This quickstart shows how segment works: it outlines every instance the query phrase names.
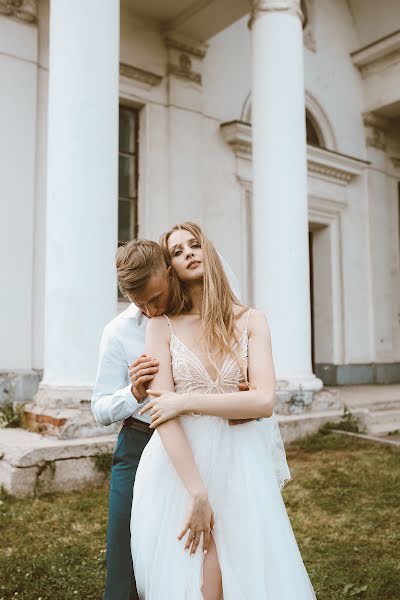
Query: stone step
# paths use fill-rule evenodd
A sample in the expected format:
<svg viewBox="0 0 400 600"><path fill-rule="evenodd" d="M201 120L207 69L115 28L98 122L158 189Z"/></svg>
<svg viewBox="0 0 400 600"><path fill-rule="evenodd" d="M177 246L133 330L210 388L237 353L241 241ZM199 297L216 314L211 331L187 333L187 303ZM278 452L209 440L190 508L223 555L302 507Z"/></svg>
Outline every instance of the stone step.
<svg viewBox="0 0 400 600"><path fill-rule="evenodd" d="M0 484L13 495L21 497L76 490L102 484L109 470L110 456L113 450L119 423L107 428L96 424L90 410L90 402L79 405L62 408L31 403L25 406L25 424L31 431L23 429L0 429ZM354 386L345 389L335 388L325 389L316 394L312 406L304 395L280 404L286 414L277 414L282 436L286 444L301 437L315 432L327 422L339 423L342 419L344 403L358 420L367 434L384 436L400 427L400 386ZM304 410L299 415L296 410Z"/></svg>
<svg viewBox="0 0 400 600"><path fill-rule="evenodd" d="M400 408L395 410L387 410L371 411L367 411L365 414L366 417L365 422L367 428L377 425L385 424L392 425L393 423L400 422Z"/></svg>
<svg viewBox="0 0 400 600"><path fill-rule="evenodd" d="M400 432L400 418L396 421L390 421L377 423L373 424L368 427L368 432L374 435L382 436L387 435L393 432Z"/></svg>
<svg viewBox="0 0 400 600"><path fill-rule="evenodd" d="M72 491L100 485L107 477L110 467L110 456L115 445L116 435L93 436L85 438L62 440L17 428L9 429L0 429L0 484L11 494L18 497L38 496L43 494Z"/></svg>
<svg viewBox="0 0 400 600"><path fill-rule="evenodd" d="M290 443L304 436L317 432L319 428L328 422L338 423L341 421L343 414L343 409L338 410L330 410L316 411L293 415L277 415L279 426L284 443ZM353 413L358 417L358 410Z"/></svg>
<svg viewBox="0 0 400 600"><path fill-rule="evenodd" d="M349 403L343 402L349 410L361 408L372 411L396 410L399 409L400 411L400 398L396 399L384 398L366 398L364 402L360 401L350 401Z"/></svg>
<svg viewBox="0 0 400 600"><path fill-rule="evenodd" d="M372 411L379 410L385 410L400 409L400 385L394 384L392 385L369 385L345 386L327 389L339 391L343 404L350 410L364 408Z"/></svg>
<svg viewBox="0 0 400 600"><path fill-rule="evenodd" d="M120 424L115 424L107 427L97 424L95 421L90 408L90 404L81 407L71 408L55 408L43 406L33 403L25 404L23 419L23 427L31 432L52 436L62 439L74 439L100 436L117 432L120 428Z"/></svg>
<svg viewBox="0 0 400 600"><path fill-rule="evenodd" d="M57 493L83 489L99 485L104 481L109 471L111 454L115 444L116 434L67 439L31 432L24 429L0 429L0 484L11 494L18 497L29 497L52 493ZM330 410L332 411L311 412L298 415L277 415L284 442L288 443L300 437L317 431L319 427L328 421L339 422L342 416L342 410ZM58 414L57 418L65 418Z"/></svg>

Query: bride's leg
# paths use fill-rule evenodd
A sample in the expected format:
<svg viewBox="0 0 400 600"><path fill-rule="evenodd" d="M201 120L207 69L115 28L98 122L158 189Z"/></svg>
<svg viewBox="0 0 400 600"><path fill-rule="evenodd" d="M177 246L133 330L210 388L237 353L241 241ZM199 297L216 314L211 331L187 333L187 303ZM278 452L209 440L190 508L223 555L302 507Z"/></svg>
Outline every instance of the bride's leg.
<svg viewBox="0 0 400 600"><path fill-rule="evenodd" d="M207 553L205 556L203 566L203 579L202 594L204 600L221 600L222 596L222 580L218 557L215 543L211 535L211 542Z"/></svg>

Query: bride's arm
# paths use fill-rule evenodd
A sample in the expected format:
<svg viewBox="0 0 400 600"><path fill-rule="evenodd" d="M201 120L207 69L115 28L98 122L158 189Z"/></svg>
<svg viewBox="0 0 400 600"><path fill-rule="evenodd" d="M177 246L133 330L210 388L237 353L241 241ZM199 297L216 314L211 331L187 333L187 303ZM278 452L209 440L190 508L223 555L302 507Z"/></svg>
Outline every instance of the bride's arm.
<svg viewBox="0 0 400 600"><path fill-rule="evenodd" d="M175 395L172 399L168 393L151 402L148 406L153 406L154 412L158 412L159 417L152 422L152 426L159 428L161 423L177 415L191 412L230 419L247 419L272 416L275 400L275 378L269 329L265 315L260 311L253 309L249 321L248 370L248 377L252 390L219 394L205 394L191 393L180 395ZM153 390L164 390L165 388L153 386ZM145 407L142 411L147 412Z"/></svg>
<svg viewBox="0 0 400 600"><path fill-rule="evenodd" d="M275 392L276 388L270 334L266 318L263 312L252 309L249 321L248 371L248 379L252 390L245 392L237 392L221 394L186 394L182 400L183 412L191 412L233 419L240 419L264 417L271 417L275 401Z"/></svg>
<svg viewBox="0 0 400 600"><path fill-rule="evenodd" d="M163 424L157 429L166 450L177 472L189 494L193 496L200 493L207 493L199 473L188 441L178 419L173 419ZM146 329L146 336L145 353L151 356L157 356L159 363L159 368L148 389L163 389L167 391L174 391L169 344L169 329L165 317L155 317L150 320Z"/></svg>
<svg viewBox="0 0 400 600"><path fill-rule="evenodd" d="M203 548L207 551L209 540L210 521L212 521L212 512L208 502L207 491L202 480L193 456L192 451L185 433L178 419L174 418L164 423L157 430L165 449L175 468L177 473L192 499L191 512L187 524L179 536L181 540L189 528L193 534L199 531L204 533ZM146 354L157 357L159 361L159 368L148 389L161 387L167 391L174 391L169 343L170 331L165 317L154 317L149 322L146 329L146 341L145 348ZM200 537L200 533L193 544L191 552L195 553ZM190 545L188 540L186 547Z"/></svg>

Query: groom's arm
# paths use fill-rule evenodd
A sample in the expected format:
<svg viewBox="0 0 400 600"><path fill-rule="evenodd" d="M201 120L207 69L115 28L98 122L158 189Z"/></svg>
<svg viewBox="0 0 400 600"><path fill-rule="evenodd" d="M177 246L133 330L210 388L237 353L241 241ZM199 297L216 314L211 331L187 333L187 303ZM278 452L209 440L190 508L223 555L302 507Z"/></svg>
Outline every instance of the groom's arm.
<svg viewBox="0 0 400 600"><path fill-rule="evenodd" d="M132 415L141 406L133 395L129 378L129 366L125 351L121 342L118 337L109 332L106 326L103 333L100 348L96 380L93 392L91 406L94 417L97 422L103 425L108 425L125 419Z"/></svg>

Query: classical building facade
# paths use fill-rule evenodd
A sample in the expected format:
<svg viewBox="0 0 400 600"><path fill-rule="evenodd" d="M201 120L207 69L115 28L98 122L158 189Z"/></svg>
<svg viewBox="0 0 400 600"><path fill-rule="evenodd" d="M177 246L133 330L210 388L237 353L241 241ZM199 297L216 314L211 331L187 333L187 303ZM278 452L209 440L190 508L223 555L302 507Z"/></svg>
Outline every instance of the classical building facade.
<svg viewBox="0 0 400 600"><path fill-rule="evenodd" d="M170 225L188 219L200 222L238 275L244 300L265 310L270 324L282 407L308 405L322 385L400 381L400 251L399 228L400 132L400 7L397 0L189 0L84 0L0 0L0 146L1 232L0 242L1 304L0 369L2 373L2 399L33 400L36 407L73 409L89 401L102 328L122 307L115 282L114 255L118 244L138 236L156 239Z"/></svg>

